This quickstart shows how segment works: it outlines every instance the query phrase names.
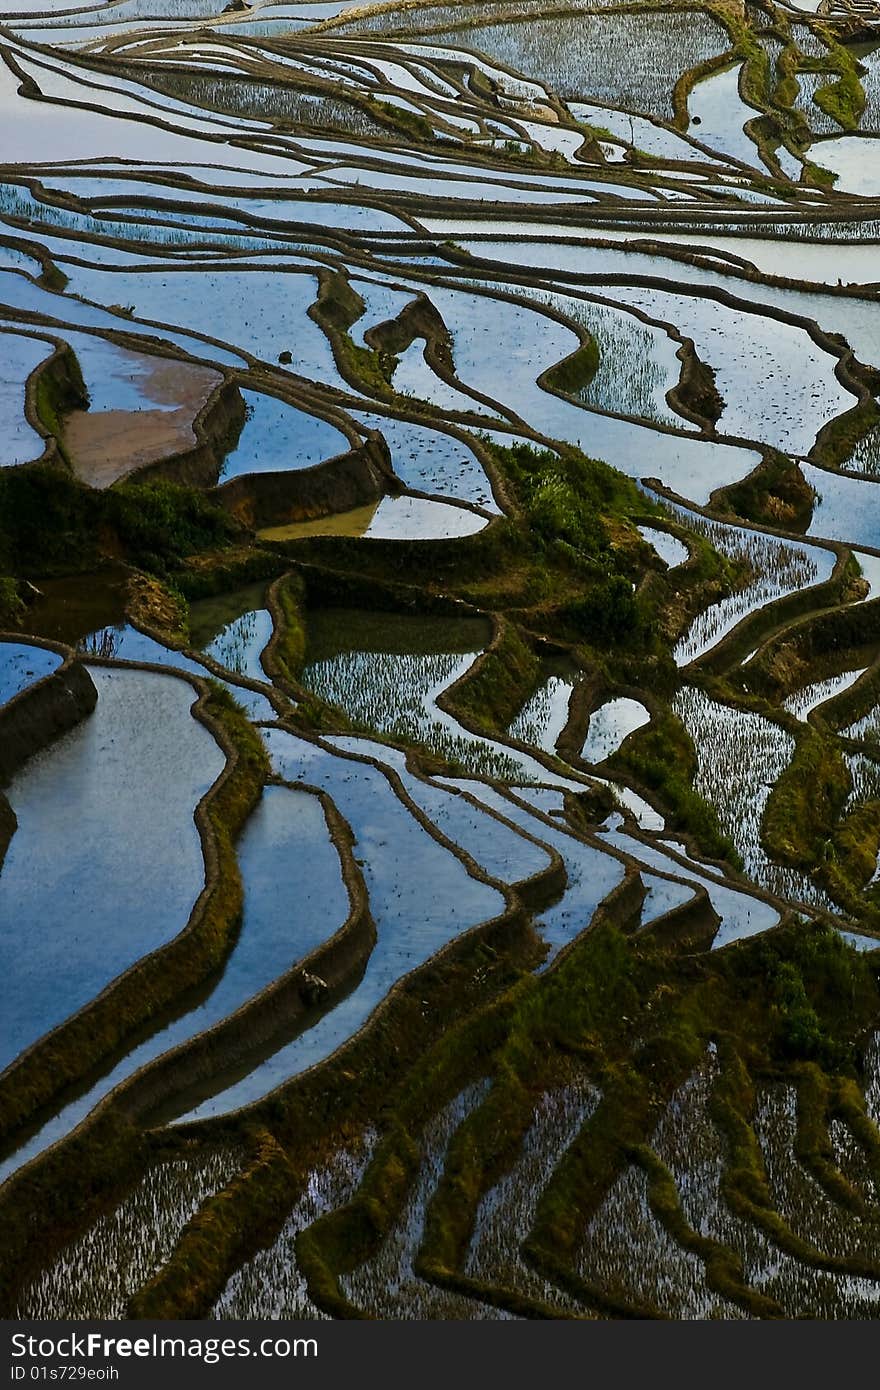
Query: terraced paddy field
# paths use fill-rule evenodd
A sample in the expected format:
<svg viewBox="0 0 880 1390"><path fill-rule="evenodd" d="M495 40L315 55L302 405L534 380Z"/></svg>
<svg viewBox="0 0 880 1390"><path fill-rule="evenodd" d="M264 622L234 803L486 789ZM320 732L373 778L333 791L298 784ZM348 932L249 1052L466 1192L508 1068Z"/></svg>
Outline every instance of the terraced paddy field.
<svg viewBox="0 0 880 1390"><path fill-rule="evenodd" d="M880 13L855 24L794 4L380 0L379 4L124 0L73 8L0 2L0 1314L17 1318L874 1319L880 1300Z"/></svg>

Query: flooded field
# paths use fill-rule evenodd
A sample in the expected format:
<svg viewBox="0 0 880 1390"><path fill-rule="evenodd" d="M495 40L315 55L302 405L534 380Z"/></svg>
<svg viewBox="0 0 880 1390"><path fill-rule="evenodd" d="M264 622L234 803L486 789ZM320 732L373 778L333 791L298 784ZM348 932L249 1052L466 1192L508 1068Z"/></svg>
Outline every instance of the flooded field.
<svg viewBox="0 0 880 1390"><path fill-rule="evenodd" d="M220 0L0 3L0 1245L0 1313L18 1318L873 1319L878 1315L880 650L880 18L858 32L827 5L439 3L225 5Z"/></svg>
<svg viewBox="0 0 880 1390"><path fill-rule="evenodd" d="M189 716L196 693L185 682L147 672L92 670L100 701L95 716L27 765L7 791L18 825L2 871L4 1066L22 1049L88 1001L120 972L182 929L204 883L204 864L192 813L223 768L223 755L208 732ZM71 804L77 807L77 835L65 834ZM33 934L27 953L18 948L19 933ZM97 882L107 889L96 899L91 886ZM73 940L79 945L73 960L68 947ZM156 720L143 727L148 708Z"/></svg>

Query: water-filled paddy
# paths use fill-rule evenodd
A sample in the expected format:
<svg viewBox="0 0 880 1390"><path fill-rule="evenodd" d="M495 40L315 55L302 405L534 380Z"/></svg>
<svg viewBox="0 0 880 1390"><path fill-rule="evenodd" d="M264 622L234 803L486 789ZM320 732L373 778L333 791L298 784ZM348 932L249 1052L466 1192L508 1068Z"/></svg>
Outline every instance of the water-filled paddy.
<svg viewBox="0 0 880 1390"><path fill-rule="evenodd" d="M801 719L806 719L809 714L827 701L849 689L864 673L865 667L834 675L812 683L795 692L784 701L784 707Z"/></svg>
<svg viewBox="0 0 880 1390"><path fill-rule="evenodd" d="M873 598L880 580L872 478L880 472L870 394L878 358L876 217L849 189L876 184L877 46L842 47L774 9L721 19L706 11L620 13L604 3L547 15L536 3L357 7L345 0L220 13L216 0L128 0L51 16L23 0L5 33L29 86L0 66L0 157L18 161L0 189L0 413L6 421L0 533L0 605L22 633L0 655L0 704L59 664L27 632L92 654L99 709L24 766L9 790L17 820L0 882L0 952L10 1057L183 927L205 877L193 808L225 763L182 678L218 674L270 751L273 774L234 845L245 909L223 965L11 1136L0 1178L30 1159L51 1212L54 1179L38 1153L54 1140L67 1211L108 1158L81 1128L85 1165L67 1166L66 1134L136 1070L182 1048L134 1124L154 1126L142 1149L165 1157L28 1282L12 1311L22 1316L121 1316L135 1292L170 1260L167 1313L195 1292L178 1243L189 1219L253 1155L217 1149L211 1119L267 1098L247 1119L282 1143L290 1162L260 1248L242 1267L235 1203L206 1295L216 1317L317 1317L297 1246L309 1225L354 1197L380 1139L404 1120L413 1166L384 1239L366 1260L330 1253L344 1293L368 1316L499 1318L519 1295L563 1317L605 1312L608 1297L676 1319L876 1316L876 1282L831 1266L855 1252L874 1259L876 1196L853 1130L829 1120L830 1153L867 1208L858 1220L799 1161L797 1047L779 1043L775 960L803 984L823 1042L812 1063L860 1054L877 1021L858 1014L870 985L844 951L833 962L857 981L842 1012L822 996L820 962L840 944L810 923L818 908L847 920L815 882L829 882L853 918L839 939L866 957L879 941L873 812L880 798L872 612L843 549L850 546ZM599 1176L592 1141L577 1147L578 1199L594 1191L562 1262L596 1290L582 1302L543 1279L521 1250L548 1210L565 1225L566 1153L622 1079L644 1090L646 1124ZM467 1164L487 1156L480 1130L515 1079L526 1103L520 1128L478 1180L452 1294L414 1270L459 1141ZM822 874L776 865L761 839L772 790L797 751L833 754L836 825L822 829ZM742 1131L766 1171L768 1214L824 1255L798 1260L780 1226L735 1212L713 1097L736 1046L755 1077ZM124 479L140 463L178 451L172 477L189 484L206 462L180 459L221 368L240 384L249 415L217 442L223 489L203 495ZM256 997L341 928L363 880L372 919L346 975L285 1021ZM574 526L561 463L488 449L514 441L584 452L621 470L637 489L579 462L594 505ZM350 445L376 431L404 490L352 509ZM273 634L266 587L287 565L306 582L287 586L277 657L307 689L295 702L271 687L262 659ZM417 1059L400 1036L396 1075L371 1111L371 1072L409 1008L421 1008L427 1046ZM648 1185L653 1150L691 1231L728 1248L727 1282ZM728 1010L716 1055L714 1004L741 971L747 1039ZM39 1240L44 1210L11 1213L8 1256ZM85 411L71 357L57 374L31 374L59 340L74 348L90 400ZM462 941L450 974L436 955L509 907L512 927ZM876 1118L878 1061L871 1045L852 1073ZM431 1007L460 971L461 1033ZM346 1091L346 1060L321 1068L356 1035L361 1085ZM701 1043L674 1077L642 1064L690 1049L692 1021ZM417 993L379 1023L387 996L422 965ZM37 419L61 444L56 472L26 466L44 450ZM255 736L227 710L223 720L257 775ZM534 926L530 975L518 968L522 904ZM857 103L854 56L867 103L856 135L840 102ZM797 460L814 495L812 514L794 473L770 449ZM739 877L720 867L727 837L745 865ZM245 1006L241 1047L221 1025ZM614 778L586 774L623 748ZM66 464L103 489L87 492L61 471ZM160 623L177 612L186 653ZM328 801L352 827L351 859ZM656 478L680 503L656 510ZM119 1125L119 1162L138 1155ZM247 475L298 471L287 485ZM219 1024L209 1051L194 1039ZM494 1286L471 1298L468 1277Z"/></svg>
<svg viewBox="0 0 880 1390"><path fill-rule="evenodd" d="M135 316L223 340L217 329L228 325L232 348L275 363L282 352L292 352L291 372L343 385L335 367L328 339L306 313L318 293L314 277L296 272L280 277L265 270L209 272L156 268L149 273L123 270L112 274L79 268L71 275L71 289L98 303L131 305ZM224 303L224 320L218 325L216 302ZM227 354L211 349L213 356L225 361Z"/></svg>
<svg viewBox="0 0 880 1390"><path fill-rule="evenodd" d="M395 540L443 539L474 534L486 526L488 518L466 508L424 498L404 495L383 498L378 504L370 503L349 511L330 515L314 520L266 528L259 533L266 540L289 541L317 535L360 536L366 539Z"/></svg>
<svg viewBox="0 0 880 1390"><path fill-rule="evenodd" d="M627 697L621 697L607 702L594 711L590 716L588 732L582 751L583 760L592 763L601 762L615 752L627 736L650 721L650 713L641 702Z"/></svg>
<svg viewBox="0 0 880 1390"><path fill-rule="evenodd" d="M0 466L16 465L39 457L43 451L43 440L25 417L25 391L27 380L36 369L52 352L52 345L42 340L4 331L0 336L0 428L0 437L3 441L0 451Z"/></svg>
<svg viewBox="0 0 880 1390"><path fill-rule="evenodd" d="M652 527L639 526L639 531L642 536L654 549L663 561L671 568L683 563L688 559L689 553L687 546L675 536Z"/></svg>
<svg viewBox="0 0 880 1390"><path fill-rule="evenodd" d="M688 103L691 122L689 133L702 142L749 165L755 165L759 158L756 146L743 129L745 122L757 118L758 112L744 103L739 96L739 85L741 70L739 64L714 74L697 83L693 89Z"/></svg>
<svg viewBox="0 0 880 1390"><path fill-rule="evenodd" d="M669 94L680 73L727 48L725 33L713 20L699 12L657 15L645 14L547 16L503 24L458 29L431 34L432 43L464 45L508 67L548 82L564 97L591 98L648 110L660 116L670 115ZM623 69L618 62L621 51L627 55Z"/></svg>
<svg viewBox="0 0 880 1390"><path fill-rule="evenodd" d="M550 675L525 705L509 728L509 736L535 746L551 754L555 753L558 741L569 720L570 702L574 689L574 681L561 675Z"/></svg>
<svg viewBox="0 0 880 1390"><path fill-rule="evenodd" d="M870 1316L870 1309L876 1306L876 1286L873 1282L809 1267L779 1248L757 1224L734 1215L722 1196L721 1185L726 1159L724 1141L709 1113L709 1103L715 1072L709 1065L683 1086L655 1138L657 1153L673 1172L685 1216L692 1227L727 1245L741 1258L747 1283L778 1301L784 1316L795 1317L806 1308L830 1318Z"/></svg>
<svg viewBox="0 0 880 1390"><path fill-rule="evenodd" d="M612 815L602 833L605 840L649 868L663 873L677 875L688 883L705 889L712 907L721 921L712 942L713 950L768 930L779 922L779 914L774 907L748 893L728 886L689 856L681 844L672 840L658 841L652 844L636 839L619 827L620 815ZM661 894L661 907L668 901L668 888L660 889L649 878L646 882L649 892L643 917L646 922L651 911L651 893Z"/></svg>
<svg viewBox="0 0 880 1390"><path fill-rule="evenodd" d="M78 576L67 576L62 579L41 579L39 589L27 611L27 627L33 634L78 648L89 635L107 627L124 624L127 577L123 571L108 567L100 572Z"/></svg>
<svg viewBox="0 0 880 1390"><path fill-rule="evenodd" d="M408 488L473 503L492 512L498 511L487 477L475 456L461 440L447 433L391 417L353 411L355 421L380 432L388 444L395 473Z"/></svg>
<svg viewBox="0 0 880 1390"><path fill-rule="evenodd" d="M676 509L676 519L709 539L718 550L739 566L745 579L729 593L699 613L675 648L675 657L678 664L684 666L706 654L741 621L776 600L799 589L826 581L832 573L836 557L833 551L791 540L783 541L771 534L730 526Z"/></svg>
<svg viewBox="0 0 880 1390"><path fill-rule="evenodd" d="M790 761L794 750L793 736L765 716L716 702L698 688L683 686L676 696L672 706L696 744L699 767L694 785L716 809L721 824L741 855L749 878L783 897L823 906L827 905L826 895L801 871L775 864L768 857L761 841L761 822L770 791Z"/></svg>
<svg viewBox="0 0 880 1390"><path fill-rule="evenodd" d="M421 1162L417 1178L403 1209L376 1256L360 1266L342 1281L345 1294L354 1304L375 1317L394 1318L435 1318L497 1316L491 1312L425 1282L415 1274L413 1263L422 1241L426 1212L439 1183L448 1146L457 1128L478 1105L485 1094L486 1086L478 1083L464 1090L429 1123L421 1139Z"/></svg>
<svg viewBox="0 0 880 1390"><path fill-rule="evenodd" d="M850 541L855 544L880 549L880 497L875 501L871 482L861 482L853 477L818 469L809 464L803 464L805 480L816 490L817 498L809 530L810 534L829 539Z"/></svg>
<svg viewBox="0 0 880 1390"><path fill-rule="evenodd" d="M520 1247L531 1231L539 1197L558 1162L595 1109L599 1096L592 1086L579 1078L568 1085L545 1093L536 1102L534 1121L524 1136L520 1152L511 1168L482 1198L477 1209L474 1227L465 1263L466 1273L491 1285L515 1288L541 1301L574 1312L577 1306L558 1289L533 1271L522 1258Z"/></svg>
<svg viewBox="0 0 880 1390"><path fill-rule="evenodd" d="M678 385L682 366L676 355L679 349L664 329L647 324L632 315L607 305L561 295L548 295L542 292L534 296L537 302L546 304L564 314L589 334L598 357L596 370L581 387L568 392L588 406L667 424L680 429L687 429L690 423L668 404L667 393Z"/></svg>
<svg viewBox="0 0 880 1390"><path fill-rule="evenodd" d="M353 1197L371 1155L377 1135L371 1131L352 1144L333 1153L326 1163L310 1172L301 1195L295 1203L275 1242L241 1267L231 1278L211 1311L211 1316L218 1319L299 1318L315 1319L324 1316L311 1300L304 1277L298 1267L295 1249L296 1236L320 1217Z"/></svg>
<svg viewBox="0 0 880 1390"><path fill-rule="evenodd" d="M190 635L192 645L214 659L231 672L259 681L267 680L260 658L272 634L273 626L271 614L264 606L264 586L257 585L210 600L203 600L190 606Z"/></svg>
<svg viewBox="0 0 880 1390"><path fill-rule="evenodd" d="M437 755L472 771L514 781L558 783L567 779L546 769L537 759L496 739L475 734L437 703L444 692L467 673L491 638L491 630L483 618L421 618L344 609L312 612L307 627L309 638L301 679L306 686L368 729L424 745ZM561 708L551 716L558 722Z"/></svg>
<svg viewBox="0 0 880 1390"><path fill-rule="evenodd" d="M461 780L450 783L470 792L473 796L556 850L564 860L567 876L566 889L559 901L539 914L535 925L550 948L545 966L560 949L588 927L599 904L623 879L624 864L563 830L535 817L519 799L509 798L495 790L477 783Z"/></svg>
<svg viewBox="0 0 880 1390"><path fill-rule="evenodd" d="M394 770L408 796L438 830L461 849L471 855L485 872L502 882L514 883L546 870L551 858L545 849L520 835L512 828L472 803L467 797L435 782L415 776L406 766L406 755L398 749L361 738L339 736L326 740L334 747L366 757Z"/></svg>
<svg viewBox="0 0 880 1390"><path fill-rule="evenodd" d="M277 771L286 781L303 781L326 790L356 834L355 856L361 861L378 936L360 983L299 1037L268 1058L249 1075L197 1108L188 1118L226 1112L267 1093L283 1081L329 1056L360 1028L394 983L463 931L504 911L502 894L468 875L465 867L408 813L381 772L367 764L338 757L280 730L268 730L266 738Z"/></svg>
<svg viewBox="0 0 880 1390"><path fill-rule="evenodd" d="M260 655L272 633L271 615L262 606L249 609L249 603L263 605L262 587L226 596L226 602L210 601L193 605L197 627L193 633L193 645L197 647L204 643L204 653L228 668L231 679L222 681L229 692L253 720L273 720L276 712L266 696L237 683L236 676L265 682L267 678L261 664ZM207 666L176 649L161 643L127 622L117 622L85 634L76 644L84 654L120 661L146 663L184 672L204 679L213 673Z"/></svg>
<svg viewBox="0 0 880 1390"><path fill-rule="evenodd" d="M492 637L489 625L481 618L424 618L340 608L310 610L307 621L307 649L301 676L304 685L361 721L381 732L399 732L417 738L431 717L423 701L439 684L447 683L464 659L471 663ZM412 712L401 706L401 692L412 691Z"/></svg>
<svg viewBox="0 0 880 1390"><path fill-rule="evenodd" d="M839 135L816 143L812 149L812 155L818 164L836 176L836 186L843 191L867 197L876 197L880 191L880 177L876 170L876 153L870 137L862 137L854 135Z"/></svg>
<svg viewBox="0 0 880 1390"><path fill-rule="evenodd" d="M232 1148L207 1154L199 1153L155 1165L120 1204L99 1219L89 1232L66 1247L52 1264L20 1293L16 1316L26 1319L113 1319L125 1317L128 1300L166 1261L186 1224L206 1199L224 1187L237 1170L240 1158Z"/></svg>

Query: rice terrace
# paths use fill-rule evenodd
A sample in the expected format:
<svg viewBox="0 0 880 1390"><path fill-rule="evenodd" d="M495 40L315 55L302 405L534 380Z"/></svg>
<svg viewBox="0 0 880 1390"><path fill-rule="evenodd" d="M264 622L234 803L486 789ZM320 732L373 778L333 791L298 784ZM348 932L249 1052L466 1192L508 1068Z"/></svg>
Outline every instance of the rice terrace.
<svg viewBox="0 0 880 1390"><path fill-rule="evenodd" d="M868 1319L880 1316L880 491L880 21L875 0L0 0L0 1314L11 1319Z"/></svg>

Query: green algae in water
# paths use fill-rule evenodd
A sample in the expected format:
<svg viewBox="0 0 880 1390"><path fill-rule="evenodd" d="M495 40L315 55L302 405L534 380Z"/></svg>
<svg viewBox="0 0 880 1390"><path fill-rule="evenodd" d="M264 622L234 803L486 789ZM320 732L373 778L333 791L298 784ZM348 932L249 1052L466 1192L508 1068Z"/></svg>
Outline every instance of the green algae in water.
<svg viewBox="0 0 880 1390"><path fill-rule="evenodd" d="M326 661L332 661L355 648L364 653L425 657L437 654L450 655L474 654L484 648L491 638L491 625L482 618L417 617L349 608L311 609L308 615L308 639L306 653L306 670Z"/></svg>
<svg viewBox="0 0 880 1390"><path fill-rule="evenodd" d="M366 532L376 512L378 503L370 503L343 513L337 513L312 520L265 528L258 533L262 540L282 542L324 535L361 537Z"/></svg>

